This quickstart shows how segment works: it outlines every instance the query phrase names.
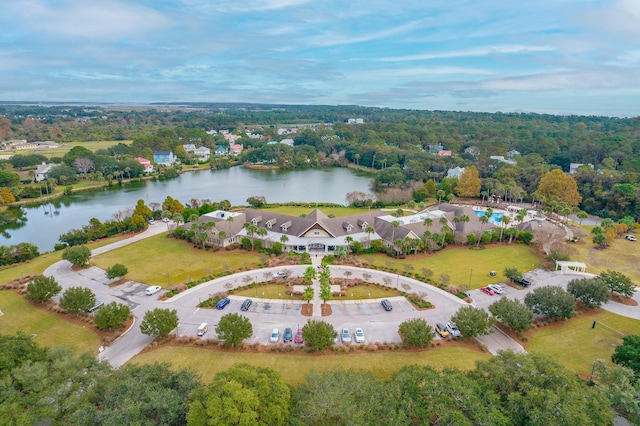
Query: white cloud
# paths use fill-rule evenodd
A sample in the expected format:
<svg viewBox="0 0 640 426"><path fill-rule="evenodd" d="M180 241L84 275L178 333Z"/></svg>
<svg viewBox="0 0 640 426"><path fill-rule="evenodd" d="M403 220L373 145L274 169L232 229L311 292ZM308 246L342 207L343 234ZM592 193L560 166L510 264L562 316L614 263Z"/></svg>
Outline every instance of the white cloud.
<svg viewBox="0 0 640 426"><path fill-rule="evenodd" d="M525 54L538 52L553 51L556 49L550 46L504 45L488 46L469 49L431 53L420 54L381 58L377 60L384 62L393 62L410 61L453 58L464 57L473 57L493 55L504 54Z"/></svg>
<svg viewBox="0 0 640 426"><path fill-rule="evenodd" d="M325 47L351 44L371 41L385 38L405 33L414 29L419 28L423 21L418 20L414 21L411 21L404 24L391 27L378 31L357 35L346 35L328 32L307 39L306 42L310 45L318 47Z"/></svg>
<svg viewBox="0 0 640 426"><path fill-rule="evenodd" d="M72 37L101 39L108 38L114 40L133 38L152 31L167 30L171 23L170 19L154 9L116 0L108 0L97 2L78 0L65 0L53 4L40 0L30 0L23 2L15 2L2 11L19 20L23 28L30 28L44 33L48 36L74 38Z"/></svg>

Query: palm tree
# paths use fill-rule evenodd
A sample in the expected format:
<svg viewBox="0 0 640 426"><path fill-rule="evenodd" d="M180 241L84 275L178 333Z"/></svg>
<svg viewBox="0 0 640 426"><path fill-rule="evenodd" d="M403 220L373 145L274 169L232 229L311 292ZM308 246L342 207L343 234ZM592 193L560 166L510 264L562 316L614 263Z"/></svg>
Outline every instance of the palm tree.
<svg viewBox="0 0 640 426"><path fill-rule="evenodd" d="M262 244L264 247L264 237L268 234L268 230L266 228L262 227L261 227L256 230L256 234L261 237Z"/></svg>
<svg viewBox="0 0 640 426"><path fill-rule="evenodd" d="M176 224L178 226L181 224L179 223L184 223L184 219L183 215L179 213L175 213L173 216L173 220Z"/></svg>
<svg viewBox="0 0 640 426"><path fill-rule="evenodd" d="M440 207L441 202L444 197L446 196L446 192L442 190L438 190L436 194L436 195L438 199L438 207Z"/></svg>
<svg viewBox="0 0 640 426"><path fill-rule="evenodd" d="M395 240L395 232L396 228L398 228L400 223L399 222L394 220L390 224L392 228L392 242L396 241Z"/></svg>
<svg viewBox="0 0 640 426"><path fill-rule="evenodd" d="M482 204L484 204L485 198L487 198L489 194L488 195L488 191L483 191L481 192L482 200Z"/></svg>
<svg viewBox="0 0 640 426"><path fill-rule="evenodd" d="M245 222L243 225L243 227L246 231L248 237L253 241L253 237L256 231L257 231L257 227L251 223L249 222ZM253 242L252 244L252 249L253 247Z"/></svg>
<svg viewBox="0 0 640 426"><path fill-rule="evenodd" d="M491 217L487 214L484 215L479 217L479 221L480 221L482 225L481 228L481 232L478 236L477 243L477 247L479 247L479 244L482 236L484 232L484 225L486 225L489 221L489 217Z"/></svg>
<svg viewBox="0 0 640 426"><path fill-rule="evenodd" d="M280 240L283 245L284 246L289 239L287 235L281 235Z"/></svg>
<svg viewBox="0 0 640 426"><path fill-rule="evenodd" d="M224 247L224 240L227 234L226 232L221 230L221 231L218 232L218 235L220 243L221 246Z"/></svg>
<svg viewBox="0 0 640 426"><path fill-rule="evenodd" d="M579 226L581 226L583 220L588 218L589 217L588 213L582 210L580 210L577 214L578 219L580 219L579 224Z"/></svg>
<svg viewBox="0 0 640 426"><path fill-rule="evenodd" d="M500 243L502 240L504 227L508 226L511 220L509 216L505 215L503 215L500 220L503 225L503 226L500 227Z"/></svg>
<svg viewBox="0 0 640 426"><path fill-rule="evenodd" d="M429 248L430 247L429 242L431 238L431 232L427 230L425 230L423 234L423 246L426 253Z"/></svg>
<svg viewBox="0 0 640 426"><path fill-rule="evenodd" d="M368 234L367 235L368 247L371 247L370 238L371 240L371 234L375 233L375 229L371 226L367 226L366 228L365 226L364 232Z"/></svg>

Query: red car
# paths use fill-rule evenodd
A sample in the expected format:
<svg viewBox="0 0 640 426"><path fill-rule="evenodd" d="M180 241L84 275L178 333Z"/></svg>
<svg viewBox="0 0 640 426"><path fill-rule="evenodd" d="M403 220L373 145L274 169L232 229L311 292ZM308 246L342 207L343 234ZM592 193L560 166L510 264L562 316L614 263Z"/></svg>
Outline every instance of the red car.
<svg viewBox="0 0 640 426"><path fill-rule="evenodd" d="M487 287L483 287L481 288L482 292L483 292L489 295L493 295L495 294L493 290Z"/></svg>
<svg viewBox="0 0 640 426"><path fill-rule="evenodd" d="M297 344L303 344L304 342L302 329L298 329L295 335L294 339L294 343Z"/></svg>

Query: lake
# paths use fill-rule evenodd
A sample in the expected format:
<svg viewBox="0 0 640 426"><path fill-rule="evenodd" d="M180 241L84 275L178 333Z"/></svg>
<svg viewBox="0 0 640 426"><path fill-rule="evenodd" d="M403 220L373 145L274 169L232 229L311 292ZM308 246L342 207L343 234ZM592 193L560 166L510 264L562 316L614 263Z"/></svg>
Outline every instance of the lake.
<svg viewBox="0 0 640 426"><path fill-rule="evenodd" d="M232 205L246 205L246 199L252 196L264 196L269 203L299 202L321 202L346 204L346 194L355 191L370 193L369 184L373 175L345 168L331 168L296 170L254 170L241 167L233 167L226 170L187 172L171 180L135 182L118 187L79 192L36 207L21 207L23 214L19 223L2 229L2 245L11 245L27 241L38 246L42 252L52 250L60 235L71 229L83 227L93 216L103 221L112 217L114 213L133 207L140 198L148 205L153 202L162 203L168 195L186 204L193 198L215 201L229 200Z"/></svg>

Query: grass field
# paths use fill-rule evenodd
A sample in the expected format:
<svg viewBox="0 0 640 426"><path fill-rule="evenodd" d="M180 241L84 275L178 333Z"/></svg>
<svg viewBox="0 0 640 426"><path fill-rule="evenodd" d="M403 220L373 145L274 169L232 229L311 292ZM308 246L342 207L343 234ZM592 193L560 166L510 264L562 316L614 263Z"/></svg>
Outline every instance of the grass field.
<svg viewBox="0 0 640 426"><path fill-rule="evenodd" d="M98 141L76 142L59 143L61 144L58 148L46 149L39 149L29 152L25 152L25 154L32 153L44 155L50 158L53 157L62 157L73 148L76 146L81 146L94 152L100 149L106 149L117 144L122 143L128 145L133 142L130 139L125 141Z"/></svg>
<svg viewBox="0 0 640 426"><path fill-rule="evenodd" d="M254 288L246 289L238 291L236 289L233 293L234 295L248 297L253 297L269 299L296 300L301 300L301 297L295 296L291 296L287 294L285 285L277 284L269 284L271 285L257 286Z"/></svg>
<svg viewBox="0 0 640 426"><path fill-rule="evenodd" d="M186 347L165 347L138 355L132 359L132 363L172 362L173 368L191 368L197 372L205 382L211 382L216 373L227 369L236 363L245 362L252 365L274 369L281 374L285 382L294 386L303 382L304 378L311 369L325 370L340 367L347 369L364 369L383 379L388 379L392 373L405 365L415 364L432 366L436 368L453 367L463 369L474 369L476 360L487 360L491 355L462 347L439 347L420 352L392 352L333 354L320 356L277 353L227 352L214 350Z"/></svg>
<svg viewBox="0 0 640 426"><path fill-rule="evenodd" d="M609 362L616 346L622 343L622 335L637 334L640 330L640 321L621 316L602 310L599 314L576 318L556 326L549 326L535 332L530 336L527 350L532 353L542 353L553 358L573 372L585 374L589 374L591 370L591 363L596 359L603 359ZM598 321L595 329L591 328L594 320Z"/></svg>
<svg viewBox="0 0 640 426"><path fill-rule="evenodd" d="M62 251L53 252L45 253L34 259L25 263L8 266L0 270L0 285L9 283L19 278L41 274L48 267L61 259ZM94 249L125 238L123 235L103 239L86 245L91 249Z"/></svg>
<svg viewBox="0 0 640 426"><path fill-rule="evenodd" d="M527 246L516 244L495 246L481 250L472 250L467 247L453 247L431 255L420 254L410 256L405 259L396 259L383 255L363 255L363 259L373 265L395 268L400 272L406 271L406 265L410 265L412 272L422 274L421 269L426 268L433 271L433 279L437 282L442 274L449 275L451 285L463 284L468 285L471 279L471 288L479 288L491 283L504 282L506 278L501 274L506 267L515 267L523 273L539 266L542 260L534 250ZM489 271L497 271L497 277L489 277Z"/></svg>
<svg viewBox="0 0 640 426"><path fill-rule="evenodd" d="M307 215L317 208L316 207L282 206L271 208L263 208L259 210L298 217L303 214ZM348 207L318 207L318 209L327 215L333 214L337 217L352 215L362 213L369 211L368 209L364 209Z"/></svg>
<svg viewBox="0 0 640 426"><path fill-rule="evenodd" d="M52 314L33 306L23 297L11 291L0 291L0 308L4 315L0 316L0 332L4 334L13 334L20 330L28 335L36 334L34 341L40 345L49 347L66 345L71 347L76 353L95 352L100 345L100 337L88 328L68 322Z"/></svg>
<svg viewBox="0 0 640 426"><path fill-rule="evenodd" d="M130 245L99 255L92 259L92 263L100 268L105 269L116 263L124 264L128 268L129 272L125 278L151 285L159 285L166 288L171 284L178 284L228 270L233 270L258 265L259 258L255 251L251 253L218 251L205 251L196 249L188 242L167 237L166 232Z"/></svg>
<svg viewBox="0 0 640 426"><path fill-rule="evenodd" d="M622 273L630 277L636 285L640 285L640 241L632 242L622 238L617 238L607 249L598 249L592 242L591 231L592 227L583 226L582 228L588 235L582 238L578 243L570 245L571 249L576 252L571 254L571 260L583 262L587 264L587 272L597 274L608 269L612 269Z"/></svg>

